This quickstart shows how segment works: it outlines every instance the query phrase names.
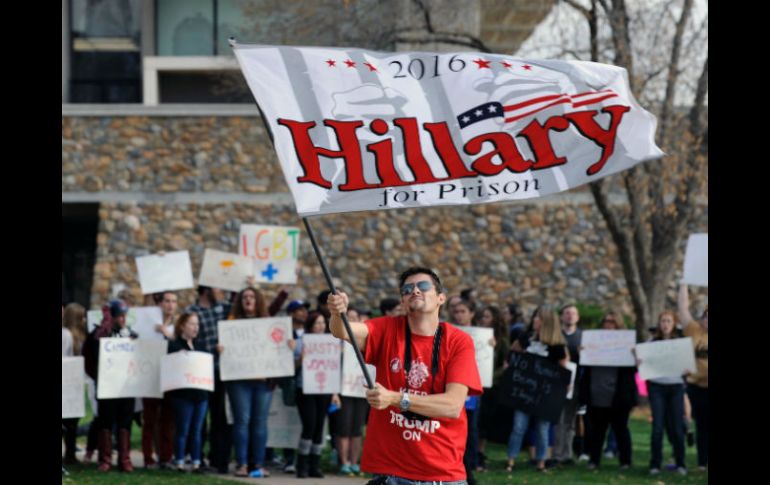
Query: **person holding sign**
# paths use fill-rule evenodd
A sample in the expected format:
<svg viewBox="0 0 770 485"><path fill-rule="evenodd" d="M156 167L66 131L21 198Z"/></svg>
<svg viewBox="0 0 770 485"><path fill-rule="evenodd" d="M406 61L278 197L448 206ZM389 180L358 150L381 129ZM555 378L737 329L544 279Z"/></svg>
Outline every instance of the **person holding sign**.
<svg viewBox="0 0 770 485"><path fill-rule="evenodd" d="M612 428L618 442L620 469L627 469L631 466L632 446L628 420L632 408L638 404L638 391L635 378L636 367L617 367L591 366L586 368L581 382L579 395L582 404L587 405L588 433L587 439L590 458L588 468L595 469L599 466L604 442L608 426ZM607 330L626 329L621 316L610 311L602 318L602 329Z"/></svg>
<svg viewBox="0 0 770 485"><path fill-rule="evenodd" d="M365 423L369 410L368 404L364 398L342 395L339 410L337 445L340 463L339 473L348 476L362 475L359 464L362 441L362 429ZM356 309L349 307L347 314L349 322L361 322L361 313ZM343 360L347 357L343 350ZM397 307L401 303L397 301Z"/></svg>
<svg viewBox="0 0 770 485"><path fill-rule="evenodd" d="M660 471L662 459L663 433L665 427L673 448L677 472L683 475L688 474L685 463L684 384L683 376L671 376L651 379L647 381L647 386L652 416L651 454L650 469L650 475L657 475ZM658 341L681 337L680 332L675 328L676 318L673 312L665 311L660 314L657 327L651 341ZM637 359L637 365L641 364L641 359Z"/></svg>
<svg viewBox="0 0 770 485"><path fill-rule="evenodd" d="M305 323L303 336L298 339L295 351L297 367L297 406L302 424L302 430L297 452L296 477L301 478L313 477L318 478L325 478L320 468L320 456L323 445L323 433L326 416L330 403L334 403L338 408L342 405L338 394L307 394L303 393L302 365L306 352L304 337L309 334L323 334L329 332L325 317L319 312L313 311L308 316Z"/></svg>
<svg viewBox="0 0 770 485"><path fill-rule="evenodd" d="M98 432L99 462L98 471L107 472L111 467L112 445L112 428L118 426L118 458L120 470L127 472L132 472L133 468L130 458L130 436L134 407L135 398L114 398L110 399L97 399L100 428ZM110 319L104 319L101 325L89 334L86 345L88 350L85 355L87 372L98 384L99 358L99 339L104 338L116 338L135 339L139 336L128 328L126 318L129 308L123 300L112 300L109 307Z"/></svg>
<svg viewBox="0 0 770 485"><path fill-rule="evenodd" d="M178 471L184 471L184 466L188 436L191 436L191 447L189 451L192 461L192 472L201 472L202 428L207 411L209 392L204 390L196 389L175 389L166 393L165 398L170 401L174 412L175 423L174 442L175 465ZM192 312L185 312L174 322L174 333L175 339L170 341L168 345L168 353L199 350L195 348L193 342L199 331L199 320L197 314Z"/></svg>
<svg viewBox="0 0 770 485"><path fill-rule="evenodd" d="M71 356L78 356L82 355L82 347L85 339L86 319L86 312L84 307L77 303L70 303L66 307L62 307L62 357ZM63 464L69 465L79 463L76 457L76 441L79 418L69 418L61 420L65 431L65 455L63 459Z"/></svg>
<svg viewBox="0 0 770 485"><path fill-rule="evenodd" d="M173 426L174 420L171 409L171 403L162 398L152 398L142 397L143 419L141 438L145 469L155 465L156 461L153 456L153 445L155 445L160 468L172 468L172 463L174 432ZM174 291L166 291L149 295L153 303L161 308L162 323L155 324L155 331L168 340L175 338L174 327L178 305L178 297Z"/></svg>
<svg viewBox="0 0 770 485"><path fill-rule="evenodd" d="M488 306L481 311L480 327L494 328L494 364L493 383L492 387L486 390L481 400L479 419L479 435L478 458L476 471L486 471L486 457L485 453L487 438L493 434L498 418L496 414L500 380L507 364L507 357L510 351L509 326L505 321L499 308L494 306Z"/></svg>
<svg viewBox="0 0 770 485"><path fill-rule="evenodd" d="M680 320L682 324L684 337L692 337L695 350L696 372L687 377L687 391L692 407L692 412L696 426L696 437L698 461L698 466L702 471L708 468L708 432L709 428L708 391L708 305L705 309L700 319L696 321L690 313L689 306L689 293L687 284L681 282L678 297L678 311Z"/></svg>
<svg viewBox="0 0 770 485"><path fill-rule="evenodd" d="M364 359L375 366L378 380L373 389L367 390L367 400L371 406L361 468L376 475L373 482L382 485L410 484L420 481L440 481L464 484L466 476L463 460L467 435L467 419L464 408L466 396L482 394L481 381L475 361L474 342L468 334L439 320L439 309L448 299L438 276L430 268L412 267L400 275L401 302L408 314L401 316L385 316L360 323L350 322L353 337L364 352ZM349 297L342 292L327 299L332 315L330 325L333 336L350 341L340 316L347 310Z"/></svg>
<svg viewBox="0 0 770 485"><path fill-rule="evenodd" d="M548 305L542 305L535 310L529 328L519 339L512 343L511 348L512 352L526 352L544 357L553 362L565 367L569 361L569 353L567 349L566 342L561 330L558 316ZM550 424L547 420L532 416L518 409L515 410L513 427L509 438L507 454L508 458L506 470L511 472L515 465L515 459L519 454L524 436L531 419L535 421L536 437L536 450L537 470L542 472L546 470L545 461L548 445L548 436Z"/></svg>
<svg viewBox="0 0 770 485"><path fill-rule="evenodd" d="M226 382L226 389L232 406L233 418L233 440L235 448L237 465L235 475L241 477L266 477L270 475L264 466L267 437L267 419L273 392L267 379L245 379ZM270 317L265 299L261 291L252 287L248 287L238 293L228 320L259 318ZM216 349L221 354L226 350L222 344L217 344ZM287 339L290 348L294 349L295 343L294 339ZM249 443L255 443L250 448Z"/></svg>

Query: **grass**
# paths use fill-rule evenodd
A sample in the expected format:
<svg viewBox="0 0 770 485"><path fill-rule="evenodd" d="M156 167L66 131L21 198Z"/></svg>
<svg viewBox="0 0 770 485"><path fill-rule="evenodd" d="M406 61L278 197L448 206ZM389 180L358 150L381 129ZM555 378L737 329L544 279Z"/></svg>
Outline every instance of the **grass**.
<svg viewBox="0 0 770 485"><path fill-rule="evenodd" d="M653 477L648 474L651 426L647 419L649 411L642 407L635 412L630 421L633 449L632 469L620 471L617 459L602 459L600 470L588 471L584 462L571 467L552 469L546 474L536 472L533 467L526 465L527 459L524 451L519 457L515 471L511 473L505 472L506 450L504 445L492 443L487 444L488 472L475 473L479 485L532 485L558 483L574 485L589 484L645 485L696 484L708 484L708 473L697 470L695 448L686 447L686 463L690 473L686 477L665 470L665 465L672 453L668 440L664 437L664 468L658 476ZM135 469L134 473L126 474L115 471L104 473L97 472L95 464L68 466L70 476L62 478L62 484L114 484L129 485L152 484L190 484L231 485L233 481L220 478L216 475L196 475L171 471ZM134 423L132 427L132 450L141 450L141 428ZM334 470L328 464L328 446L324 452L324 468L330 484L334 482ZM86 417L81 419L81 423L88 423L93 415L87 402ZM78 447L85 448L86 437L78 437Z"/></svg>

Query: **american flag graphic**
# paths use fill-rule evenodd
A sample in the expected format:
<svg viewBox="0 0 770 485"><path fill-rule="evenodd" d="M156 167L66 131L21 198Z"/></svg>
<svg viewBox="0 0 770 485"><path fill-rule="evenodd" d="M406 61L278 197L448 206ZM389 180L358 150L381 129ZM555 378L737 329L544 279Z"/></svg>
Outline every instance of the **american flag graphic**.
<svg viewBox="0 0 770 485"><path fill-rule="evenodd" d="M503 117L507 124L535 114L539 112L560 104L569 104L574 108L588 106L618 96L613 90L608 90L587 92L572 95L566 94L557 94L541 96L504 106L498 102L490 102L479 105L457 116L458 121L461 129L477 122L496 117Z"/></svg>

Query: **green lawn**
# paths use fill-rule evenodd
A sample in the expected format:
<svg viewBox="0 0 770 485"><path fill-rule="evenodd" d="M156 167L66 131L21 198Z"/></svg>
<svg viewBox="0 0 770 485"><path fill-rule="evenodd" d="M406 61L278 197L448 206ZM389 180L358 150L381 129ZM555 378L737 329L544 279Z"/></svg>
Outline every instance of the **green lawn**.
<svg viewBox="0 0 770 485"><path fill-rule="evenodd" d="M651 426L641 409L630 421L633 444L633 465L630 470L620 471L617 459L603 459L600 470L588 471L584 462L570 467L550 469L545 475L526 465L527 459L523 451L517 463L517 469L511 473L505 472L506 450L503 445L490 443L487 447L488 471L475 474L479 484L501 485L516 484L534 485L552 483L575 484L620 484L624 485L647 484L661 485L678 484L708 484L708 473L697 470L695 448L687 447L686 452L686 461L690 474L684 477L664 469L656 478L648 475L650 452L649 445ZM71 475L62 478L62 484L120 484L124 485L155 484L195 484L228 485L234 482L211 475L201 476L173 471L145 470L137 467L134 473L128 474L112 471L106 474L97 472L95 464L66 467ZM132 450L140 450L141 429L134 422L132 432ZM672 454L668 441L664 437L664 465ZM323 467L328 474L329 483L333 483L334 473L329 465ZM86 404L87 417L81 419L81 423L88 423L91 418L90 406ZM78 437L78 446L85 449L86 437ZM328 447L324 454L328 459Z"/></svg>
<svg viewBox="0 0 770 485"><path fill-rule="evenodd" d="M573 485L588 484L621 484L625 485L644 484L666 485L671 484L708 484L708 473L697 470L695 447L686 449L686 463L690 473L684 477L664 469L655 477L649 476L650 442L651 424L643 417L633 417L630 422L633 450L632 469L620 471L617 458L611 459L602 458L600 470L588 471L584 462L570 467L550 469L546 474L536 472L533 467L526 466L527 458L523 451L514 472L509 473L504 470L506 462L506 448L502 445L494 444L487 449L489 471L475 474L479 484L525 484L530 485L552 483L561 483ZM664 464L668 462L672 452L668 441L664 437Z"/></svg>

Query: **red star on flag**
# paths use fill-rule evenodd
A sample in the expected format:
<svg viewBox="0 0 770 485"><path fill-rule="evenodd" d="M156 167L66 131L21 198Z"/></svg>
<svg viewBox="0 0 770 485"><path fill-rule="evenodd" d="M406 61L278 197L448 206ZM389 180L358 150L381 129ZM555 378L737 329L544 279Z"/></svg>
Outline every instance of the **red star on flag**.
<svg viewBox="0 0 770 485"><path fill-rule="evenodd" d="M523 68L524 69L529 71L530 69L531 71L531 66L530 66L526 64L522 66Z"/></svg>
<svg viewBox="0 0 770 485"><path fill-rule="evenodd" d="M351 60L347 60L343 62L350 68L352 68L357 64Z"/></svg>
<svg viewBox="0 0 770 485"><path fill-rule="evenodd" d="M505 68L509 68L512 67L512 64L511 64L506 61L501 61L501 63Z"/></svg>
<svg viewBox="0 0 770 485"><path fill-rule="evenodd" d="M364 63L364 65L368 67L370 71L370 72L377 71L376 67L371 64L368 62Z"/></svg>
<svg viewBox="0 0 770 485"><path fill-rule="evenodd" d="M336 65L336 61L329 59L325 61L329 66L330 67L335 67Z"/></svg>
<svg viewBox="0 0 770 485"><path fill-rule="evenodd" d="M487 61L482 59L477 59L472 62L477 63L479 69L486 68L491 69L490 64L491 61Z"/></svg>

